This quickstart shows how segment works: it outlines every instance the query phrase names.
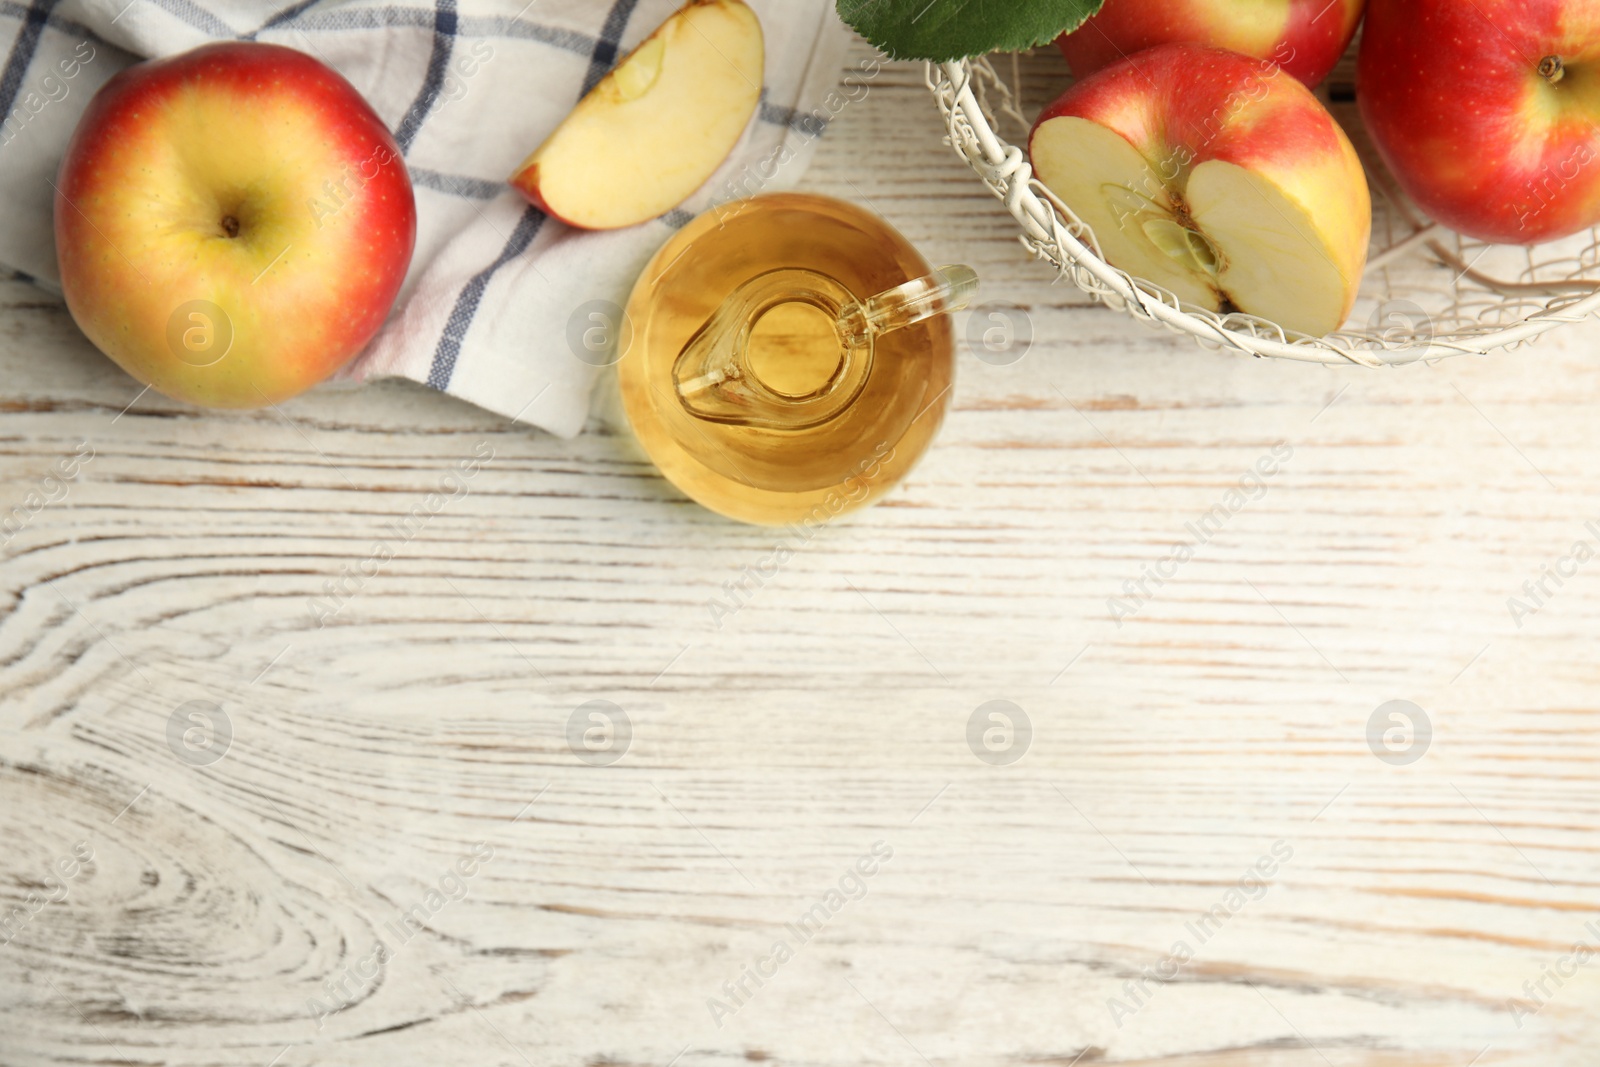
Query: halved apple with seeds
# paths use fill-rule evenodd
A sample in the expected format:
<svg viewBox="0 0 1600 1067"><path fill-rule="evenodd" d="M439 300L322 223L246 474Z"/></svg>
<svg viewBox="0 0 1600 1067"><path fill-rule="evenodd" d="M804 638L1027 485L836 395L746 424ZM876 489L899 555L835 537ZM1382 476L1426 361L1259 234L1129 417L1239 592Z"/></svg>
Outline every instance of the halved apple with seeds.
<svg viewBox="0 0 1600 1067"><path fill-rule="evenodd" d="M1176 294L1182 301L1214 311L1239 311L1273 321L1292 332L1319 337L1342 326L1355 300L1366 258L1371 222L1370 196L1361 162L1339 125L1303 84L1269 64L1225 50L1175 43L1140 52L1077 83L1043 112L1031 135L1030 152L1036 175L1093 230L1107 262Z"/></svg>
<svg viewBox="0 0 1600 1067"><path fill-rule="evenodd" d="M546 141L523 162L509 181L534 204L564 222L585 229L612 229L634 225L658 217L685 201L708 180L736 145L759 102L764 74L764 39L758 17L742 0L696 0L677 11L591 90Z"/></svg>

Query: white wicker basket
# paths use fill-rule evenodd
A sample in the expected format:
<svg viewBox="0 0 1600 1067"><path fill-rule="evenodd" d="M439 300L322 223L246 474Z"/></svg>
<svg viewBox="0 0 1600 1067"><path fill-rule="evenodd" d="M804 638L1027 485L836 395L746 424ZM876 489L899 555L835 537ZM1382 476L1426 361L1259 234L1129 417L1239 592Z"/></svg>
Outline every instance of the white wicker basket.
<svg viewBox="0 0 1600 1067"><path fill-rule="evenodd" d="M946 119L950 141L1022 226L1022 245L1096 299L1151 323L1194 336L1202 343L1258 355L1334 364L1393 365L1466 353L1480 354L1525 343L1565 323L1577 322L1600 308L1600 231L1532 248L1486 245L1425 222L1405 199L1357 131L1352 131L1369 173L1374 205L1373 245L1356 308L1345 330L1320 338L1291 333L1272 322L1240 313L1220 314L1180 302L1172 293L1112 266L1100 257L1092 231L1034 177L1025 150L1007 142L998 130L1003 120L1013 122L1023 138L1031 124L1021 109L1021 65L1013 55L1003 79L988 58L927 66L927 81Z"/></svg>

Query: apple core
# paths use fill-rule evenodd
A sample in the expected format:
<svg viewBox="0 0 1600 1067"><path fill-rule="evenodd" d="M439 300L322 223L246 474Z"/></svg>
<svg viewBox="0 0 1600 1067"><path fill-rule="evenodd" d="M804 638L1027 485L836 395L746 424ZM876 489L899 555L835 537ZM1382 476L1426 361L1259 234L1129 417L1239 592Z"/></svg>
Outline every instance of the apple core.
<svg viewBox="0 0 1600 1067"><path fill-rule="evenodd" d="M641 97L655 85L660 76L665 48L665 40L659 37L653 37L638 48L615 72L613 82L619 101L630 101Z"/></svg>

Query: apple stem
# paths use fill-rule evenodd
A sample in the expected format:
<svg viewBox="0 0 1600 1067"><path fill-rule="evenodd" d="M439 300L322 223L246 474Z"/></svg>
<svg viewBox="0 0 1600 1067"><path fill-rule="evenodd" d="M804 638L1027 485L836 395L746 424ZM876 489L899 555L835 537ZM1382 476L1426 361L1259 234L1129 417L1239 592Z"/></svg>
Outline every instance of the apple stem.
<svg viewBox="0 0 1600 1067"><path fill-rule="evenodd" d="M236 238L240 231L240 224L237 218L232 215L225 215L221 221L222 228L225 234L229 238Z"/></svg>
<svg viewBox="0 0 1600 1067"><path fill-rule="evenodd" d="M1564 76L1565 71L1563 61L1558 55L1551 55L1542 59L1538 67L1538 73L1552 85L1558 83Z"/></svg>

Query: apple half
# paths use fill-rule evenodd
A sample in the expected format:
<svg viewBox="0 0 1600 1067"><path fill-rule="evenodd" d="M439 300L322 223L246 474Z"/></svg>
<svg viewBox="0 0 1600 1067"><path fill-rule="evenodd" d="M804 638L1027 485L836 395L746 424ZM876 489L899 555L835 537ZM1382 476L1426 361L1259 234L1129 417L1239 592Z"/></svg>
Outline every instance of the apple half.
<svg viewBox="0 0 1600 1067"><path fill-rule="evenodd" d="M520 165L509 182L541 210L573 226L596 230L626 227L656 218L682 203L706 182L734 148L759 103L764 74L764 38L757 15L741 0L696 0L675 13L603 79L580 102L549 138Z"/></svg>
<svg viewBox="0 0 1600 1067"><path fill-rule="evenodd" d="M1371 226L1370 194L1359 159L1339 125L1303 84L1268 63L1206 46L1172 43L1138 53L1077 83L1043 112L1032 133L1030 151L1036 174L1095 234L1105 261L1176 294L1184 302L1213 311L1238 311L1276 322L1292 333L1318 337L1340 328L1354 303L1365 262Z"/></svg>

